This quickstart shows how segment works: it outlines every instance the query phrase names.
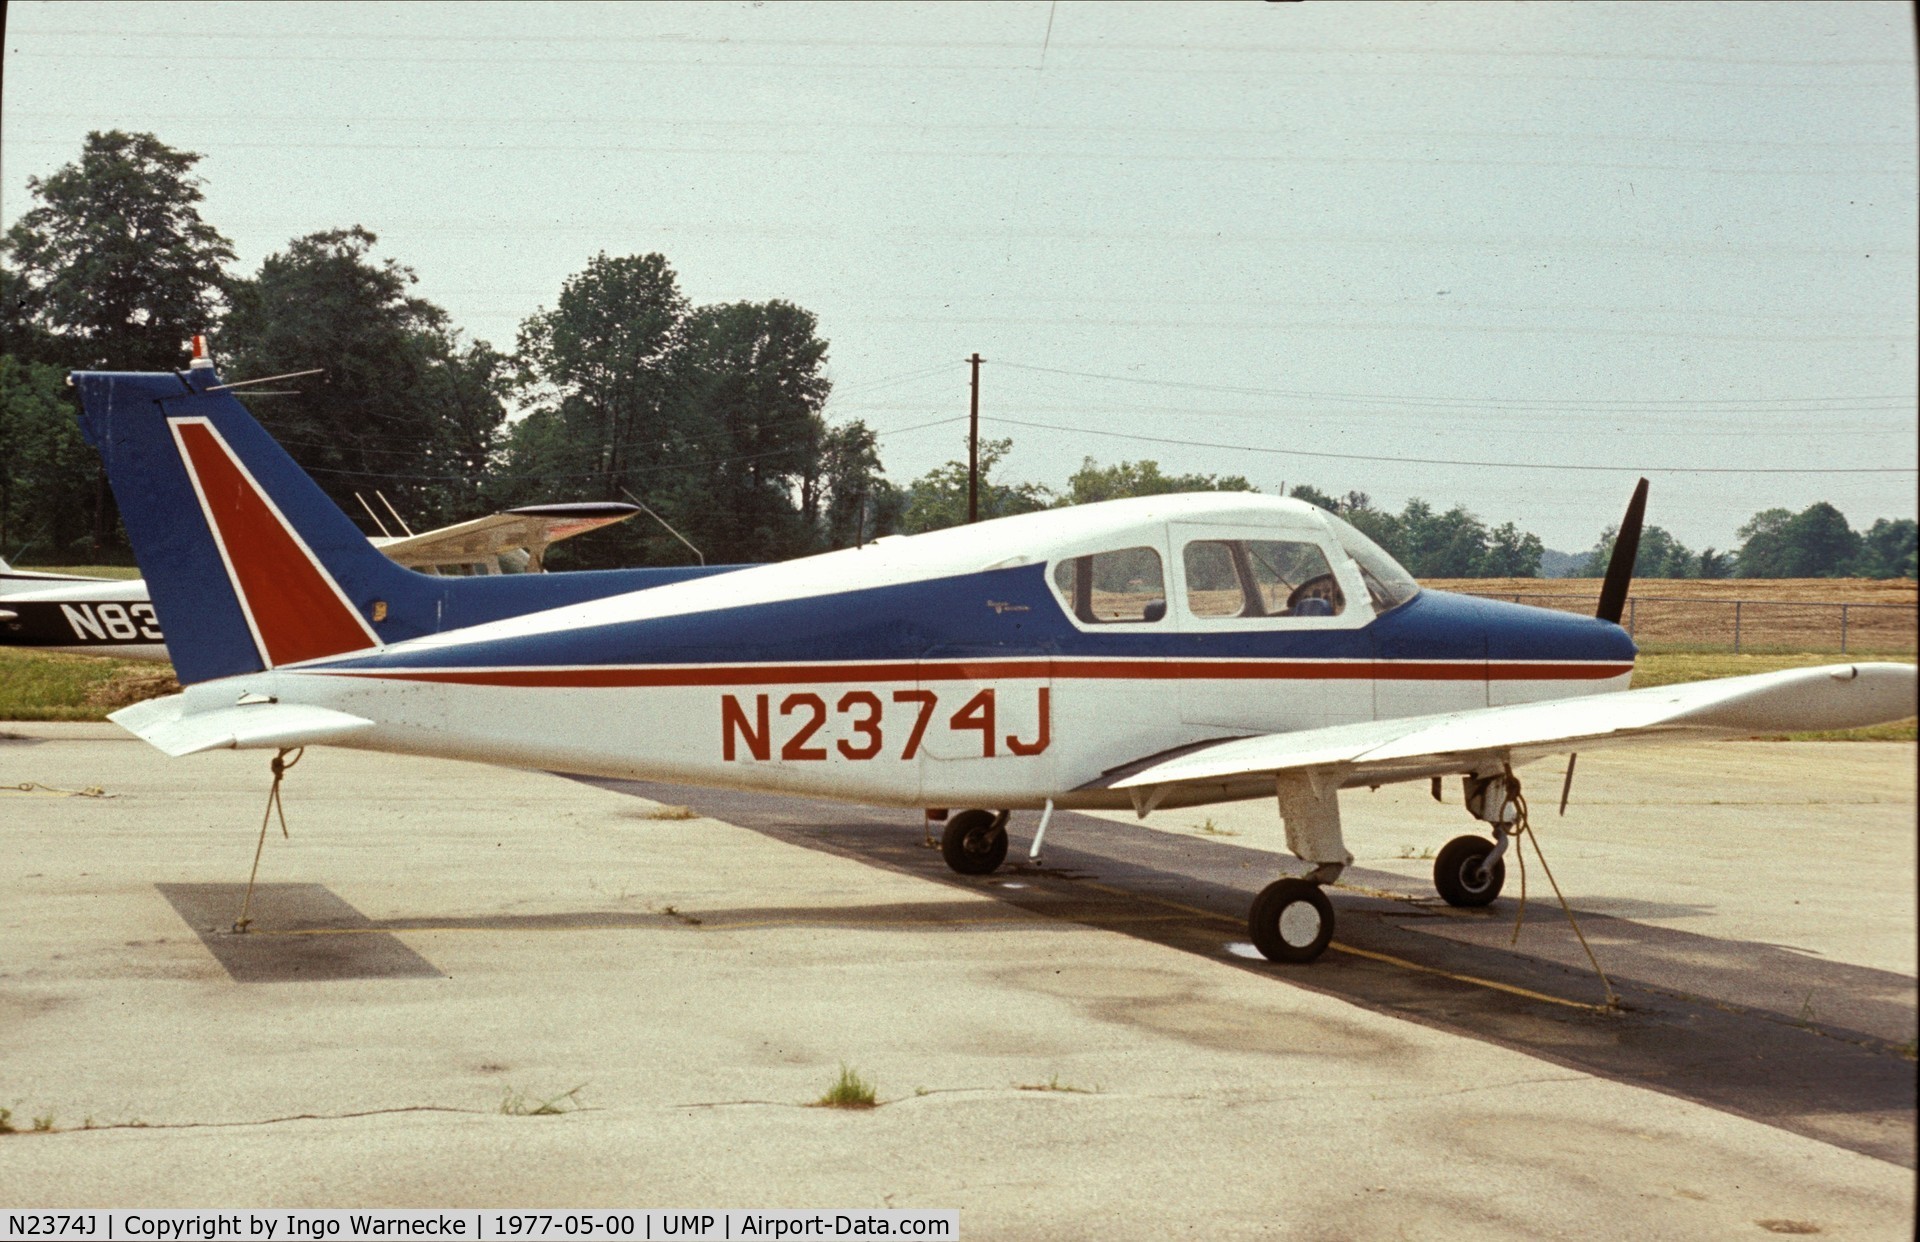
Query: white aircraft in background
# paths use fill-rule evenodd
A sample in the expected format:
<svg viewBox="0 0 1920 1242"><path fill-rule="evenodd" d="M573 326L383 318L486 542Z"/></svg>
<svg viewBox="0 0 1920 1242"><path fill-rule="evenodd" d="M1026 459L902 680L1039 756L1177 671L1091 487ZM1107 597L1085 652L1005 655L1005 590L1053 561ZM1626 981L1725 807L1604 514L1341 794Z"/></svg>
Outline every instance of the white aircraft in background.
<svg viewBox="0 0 1920 1242"><path fill-rule="evenodd" d="M1914 714L1913 667L1858 663L1629 691L1636 649L1620 620L1644 511L1644 480L1627 514L1595 619L1423 589L1389 556L1342 519L1301 501L1234 493L1152 497L1044 511L491 619L445 613L445 584L383 558L203 366L185 373L77 373L86 439L98 448L161 617L193 616L171 639L183 694L131 706L111 718L168 754L326 744L585 774L761 790L913 808L945 821L942 853L955 871L984 875L1005 859L1009 810L1066 808L1163 808L1276 796L1288 847L1310 870L1271 883L1251 904L1249 935L1267 958L1295 963L1317 958L1332 937L1335 912L1322 891L1348 864L1338 801L1343 788L1461 776L1467 810L1492 833L1457 837L1438 853L1435 886L1454 905L1485 905L1498 895L1521 806L1516 768L1547 756L1619 744L1867 725Z"/></svg>
<svg viewBox="0 0 1920 1242"><path fill-rule="evenodd" d="M16 569L0 559L0 646L131 659L168 660L165 636L143 580L46 573ZM392 536L369 505L366 510L383 532L368 542L398 564L432 575L483 575L544 572L544 558L550 545L597 528L627 520L641 511L638 506L616 502L571 502L517 508L422 533Z"/></svg>

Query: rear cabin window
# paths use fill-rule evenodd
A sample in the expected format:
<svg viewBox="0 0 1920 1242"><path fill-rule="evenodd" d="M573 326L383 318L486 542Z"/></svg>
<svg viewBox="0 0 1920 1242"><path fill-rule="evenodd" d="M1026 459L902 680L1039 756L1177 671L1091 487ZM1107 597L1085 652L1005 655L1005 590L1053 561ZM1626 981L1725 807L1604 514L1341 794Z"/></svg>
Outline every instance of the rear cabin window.
<svg viewBox="0 0 1920 1242"><path fill-rule="evenodd" d="M1166 615L1166 598L1162 559L1157 551L1147 546L1085 555L1058 563L1053 574L1054 585L1064 607L1083 623L1096 624L1158 622Z"/></svg>
<svg viewBox="0 0 1920 1242"><path fill-rule="evenodd" d="M1344 598L1323 550L1313 543L1263 540L1201 540L1188 543L1183 551L1188 610L1198 618L1301 617L1338 615L1344 611Z"/></svg>

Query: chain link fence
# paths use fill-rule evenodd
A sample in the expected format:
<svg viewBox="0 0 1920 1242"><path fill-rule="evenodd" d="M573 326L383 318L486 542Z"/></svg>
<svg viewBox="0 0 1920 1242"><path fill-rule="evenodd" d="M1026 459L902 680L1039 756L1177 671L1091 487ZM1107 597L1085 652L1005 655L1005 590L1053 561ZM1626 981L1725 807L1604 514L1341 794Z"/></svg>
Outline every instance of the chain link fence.
<svg viewBox="0 0 1920 1242"><path fill-rule="evenodd" d="M1915 654L1920 628L1920 611L1915 605L1667 597L1630 595L1622 624L1642 647L1743 653L1820 652L1867 654ZM1464 591L1482 597L1593 615L1598 597L1526 593Z"/></svg>

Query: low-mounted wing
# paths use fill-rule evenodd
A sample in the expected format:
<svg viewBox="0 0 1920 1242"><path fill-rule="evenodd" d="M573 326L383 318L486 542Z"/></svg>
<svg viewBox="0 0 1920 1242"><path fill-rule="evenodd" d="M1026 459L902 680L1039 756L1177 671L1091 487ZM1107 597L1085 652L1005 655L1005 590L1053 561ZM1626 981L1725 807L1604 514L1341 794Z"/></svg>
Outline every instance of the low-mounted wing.
<svg viewBox="0 0 1920 1242"><path fill-rule="evenodd" d="M616 502L576 502L522 507L403 538L376 538L371 541L390 559L415 569L482 562L516 549L524 549L531 553L536 567L548 545L594 529L626 520L639 512L638 506Z"/></svg>
<svg viewBox="0 0 1920 1242"><path fill-rule="evenodd" d="M1338 769L1342 786L1369 785L1520 764L1562 752L1666 739L1739 737L1762 733L1860 727L1905 718L1915 713L1916 675L1914 666L1878 663L1826 666L1544 702L1322 728L1224 741L1110 773L1099 786L1131 791L1139 808L1157 804L1170 792L1238 797L1252 780L1304 769Z"/></svg>

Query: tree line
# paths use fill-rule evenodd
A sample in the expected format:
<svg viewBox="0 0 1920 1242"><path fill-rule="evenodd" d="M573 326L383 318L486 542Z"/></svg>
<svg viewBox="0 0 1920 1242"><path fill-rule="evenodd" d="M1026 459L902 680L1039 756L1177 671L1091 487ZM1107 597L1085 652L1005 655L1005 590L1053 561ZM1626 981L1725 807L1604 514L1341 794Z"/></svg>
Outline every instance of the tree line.
<svg viewBox="0 0 1920 1242"><path fill-rule="evenodd" d="M812 312L784 300L693 305L663 255L596 255L520 326L511 353L465 336L442 309L416 293L414 271L376 252L378 237L358 224L294 237L250 274L235 273L233 245L200 215L199 155L171 148L151 133L90 132L77 160L27 184L35 203L0 241L0 553L43 563L124 561L128 550L96 457L78 436L69 369L155 370L180 366L186 337L209 331L225 373L249 379L325 367L325 374L236 395L348 513L379 491L418 527L450 523L499 507L562 499L640 500L716 562L780 560L891 533L934 530L966 520L967 467L954 459L903 485L886 478L875 432L861 421L826 421L828 345ZM1882 521L1857 534L1831 505L1756 513L1735 551L1691 553L1658 527L1646 528L1639 555L1643 576L1915 576L1915 523ZM1531 576L1571 567L1510 522L1492 528L1459 505L1443 512L1416 498L1396 514L1377 509L1363 492L1336 497L1302 485L1291 493L1343 515L1422 577ZM1181 490L1259 490L1241 475L1167 474L1152 460L1101 465L1088 457L1060 488L1002 478L1007 439L980 445L982 517ZM556 568L681 562L689 555L676 538L642 518L556 550ZM1590 570L1611 552L1610 530L1585 559Z"/></svg>

